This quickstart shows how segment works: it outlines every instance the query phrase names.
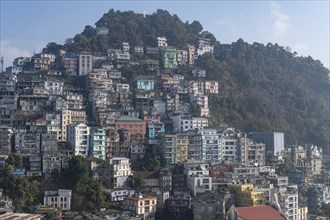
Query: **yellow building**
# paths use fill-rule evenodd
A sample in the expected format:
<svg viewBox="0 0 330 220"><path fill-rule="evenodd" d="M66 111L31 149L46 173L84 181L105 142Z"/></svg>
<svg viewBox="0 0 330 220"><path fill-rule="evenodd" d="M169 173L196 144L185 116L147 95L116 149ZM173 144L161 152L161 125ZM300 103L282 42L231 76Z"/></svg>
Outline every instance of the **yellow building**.
<svg viewBox="0 0 330 220"><path fill-rule="evenodd" d="M186 161L187 161L188 157L188 150L189 142L189 138L187 134L179 134L178 132L177 137L177 163L182 163Z"/></svg>
<svg viewBox="0 0 330 220"><path fill-rule="evenodd" d="M164 158L167 165L173 165L178 163L182 163L188 160L188 151L189 139L187 134L183 134L177 133L179 134L163 134L162 136L162 140L161 144L162 148L162 154Z"/></svg>
<svg viewBox="0 0 330 220"><path fill-rule="evenodd" d="M299 207L298 210L298 220L307 220L308 218L307 219L308 211L308 207Z"/></svg>
<svg viewBox="0 0 330 220"><path fill-rule="evenodd" d="M254 188L253 184L244 184L240 185L230 185L229 188L234 191L236 192L236 200L237 206L250 206L265 205L266 203L266 199L264 193L259 191L255 191Z"/></svg>
<svg viewBox="0 0 330 220"><path fill-rule="evenodd" d="M68 140L67 139L67 125L72 124L79 124L81 123L86 124L87 122L87 118L86 113L85 111L77 110L62 110L61 124L62 134L61 140L64 141Z"/></svg>

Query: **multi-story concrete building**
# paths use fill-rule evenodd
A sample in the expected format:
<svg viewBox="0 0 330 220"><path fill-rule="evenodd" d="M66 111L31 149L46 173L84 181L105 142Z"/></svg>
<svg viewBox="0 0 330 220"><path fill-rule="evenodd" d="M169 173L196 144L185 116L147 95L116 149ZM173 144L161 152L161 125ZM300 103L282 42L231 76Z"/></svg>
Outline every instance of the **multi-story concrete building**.
<svg viewBox="0 0 330 220"><path fill-rule="evenodd" d="M54 80L45 80L47 81L43 81L42 85L44 89L48 92L49 95L58 96L62 95L63 91L64 83L62 81Z"/></svg>
<svg viewBox="0 0 330 220"><path fill-rule="evenodd" d="M108 182L111 188L118 188L127 187L128 185L128 177L132 175L130 159L123 157L114 157L110 159L109 170Z"/></svg>
<svg viewBox="0 0 330 220"><path fill-rule="evenodd" d="M159 140L158 142L160 136L159 135L165 132L165 130L164 123L161 122L157 120L148 120L147 123L147 127L146 132L149 144L155 144L159 142Z"/></svg>
<svg viewBox="0 0 330 220"><path fill-rule="evenodd" d="M36 155L40 154L41 146L41 134L39 133L31 132L27 132L27 131L23 129L20 129L15 131L15 145L14 152L18 154L32 155Z"/></svg>
<svg viewBox="0 0 330 220"><path fill-rule="evenodd" d="M155 88L155 80L151 78L143 77L139 77L136 81L136 83L137 89L146 90L154 90Z"/></svg>
<svg viewBox="0 0 330 220"><path fill-rule="evenodd" d="M168 46L166 37L164 36L162 37L157 37L157 43L158 47L167 47Z"/></svg>
<svg viewBox="0 0 330 220"><path fill-rule="evenodd" d="M16 75L6 74L0 74L0 103L1 108L14 109L18 108L17 107L17 92L15 92L16 88L17 81L17 77Z"/></svg>
<svg viewBox="0 0 330 220"><path fill-rule="evenodd" d="M91 54L87 52L81 52L79 55L79 66L78 71L79 69L79 74L77 75L88 75L91 71L92 73L93 66L92 64L93 58Z"/></svg>
<svg viewBox="0 0 330 220"><path fill-rule="evenodd" d="M189 65L193 65L195 60L195 50L196 50L195 46L191 45L187 45L186 48L187 46L188 58L188 63Z"/></svg>
<svg viewBox="0 0 330 220"><path fill-rule="evenodd" d="M187 134L183 133L178 133L174 134L163 134L161 137L161 141L162 155L165 160L166 165L174 165L178 163L182 163L186 161L188 158L188 153L189 137Z"/></svg>
<svg viewBox="0 0 330 220"><path fill-rule="evenodd" d="M4 126L0 126L0 155L7 155L13 152L14 142L14 137L15 129L10 127Z"/></svg>
<svg viewBox="0 0 330 220"><path fill-rule="evenodd" d="M122 131L127 131L124 133L127 133L129 139L123 140L123 142L130 142L134 143L135 142L140 143L144 143L146 132L146 122L138 118L132 117L123 116L123 117L118 118L115 123L115 130L117 131L121 130Z"/></svg>
<svg viewBox="0 0 330 220"><path fill-rule="evenodd" d="M238 163L238 157L237 134L234 128L226 128L219 134L221 145L221 156L222 160L227 162L230 163L234 163L232 164Z"/></svg>
<svg viewBox="0 0 330 220"><path fill-rule="evenodd" d="M286 217L289 220L298 220L298 190L297 185L289 185L286 189L277 193L278 201L279 206L280 204L281 211Z"/></svg>
<svg viewBox="0 0 330 220"><path fill-rule="evenodd" d="M155 94L153 91L149 91L141 90L139 91L137 91L134 96L134 105L135 109L141 110L144 111L148 111L153 108L154 104Z"/></svg>
<svg viewBox="0 0 330 220"><path fill-rule="evenodd" d="M104 129L98 128L100 129L92 129L90 136L90 142L89 151L89 155L95 157L105 160L106 158L106 149L105 151L106 145L106 130Z"/></svg>
<svg viewBox="0 0 330 220"><path fill-rule="evenodd" d="M76 76L78 73L78 62L79 60L78 55L74 54L65 54L63 58L64 66L65 70L69 75Z"/></svg>
<svg viewBox="0 0 330 220"><path fill-rule="evenodd" d="M142 220L156 220L155 216L157 207L157 197L153 196L148 196L148 197L140 195L137 196L139 197L134 197L126 198L123 203L123 208L127 210L129 210L135 212L135 214L140 216Z"/></svg>
<svg viewBox="0 0 330 220"><path fill-rule="evenodd" d="M188 212L191 207L191 196L189 195L185 195L183 196L177 196L168 198L165 203L166 203L165 207L169 210L170 214L170 219L174 219L176 220L183 219L186 212Z"/></svg>
<svg viewBox="0 0 330 220"><path fill-rule="evenodd" d="M74 155L87 156L89 151L90 141L90 127L82 123L78 124L71 124L67 126L68 131L67 134L67 141L71 147L74 151Z"/></svg>
<svg viewBox="0 0 330 220"><path fill-rule="evenodd" d="M204 116L208 117L209 115L208 98L208 96L207 95L197 94L190 94L190 100L191 102L195 102L200 108L200 116Z"/></svg>
<svg viewBox="0 0 330 220"><path fill-rule="evenodd" d="M201 78L205 78L206 76L206 70L196 67L192 70L192 75L195 77Z"/></svg>
<svg viewBox="0 0 330 220"><path fill-rule="evenodd" d="M211 53L213 53L214 49L214 47L215 46L211 45L211 40L207 38L204 38L200 37L198 41L197 55L199 56L204 54L208 52Z"/></svg>
<svg viewBox="0 0 330 220"><path fill-rule="evenodd" d="M48 132L46 133L42 133L41 136L41 152L45 154L50 153L58 152L58 141L57 134L55 133Z"/></svg>
<svg viewBox="0 0 330 220"><path fill-rule="evenodd" d="M177 68L177 49L173 47L165 47L167 48L162 48L161 51L162 65L164 69L170 69Z"/></svg>
<svg viewBox="0 0 330 220"><path fill-rule="evenodd" d="M161 137L161 149L162 157L164 158L165 162L167 165L176 164L176 158L177 148L176 146L177 142L177 138L176 134L163 134Z"/></svg>
<svg viewBox="0 0 330 220"><path fill-rule="evenodd" d="M50 178L55 170L59 172L61 172L62 168L64 168L63 164L65 159L62 156L59 152L53 152L51 153L43 154L42 157L42 174L44 178Z"/></svg>
<svg viewBox="0 0 330 220"><path fill-rule="evenodd" d="M307 220L308 218L308 207L306 206L300 206L302 207L298 207L298 220Z"/></svg>
<svg viewBox="0 0 330 220"><path fill-rule="evenodd" d="M212 177L209 176L209 171L205 168L201 166L193 170L188 170L186 171L187 175L187 187L191 192L192 196L196 197L198 193L199 194L204 193L212 190Z"/></svg>
<svg viewBox="0 0 330 220"><path fill-rule="evenodd" d="M107 190L106 193L110 198L110 201L113 202L121 202L125 200L125 199L134 195L135 193L135 191L134 190L124 189L110 189L112 190Z"/></svg>
<svg viewBox="0 0 330 220"><path fill-rule="evenodd" d="M229 193L225 192L221 193L207 192L197 197L195 202L194 203L193 211L194 215L194 220L222 220L226 219L226 208L227 202L229 199Z"/></svg>
<svg viewBox="0 0 330 220"><path fill-rule="evenodd" d="M47 95L20 95L18 99L18 106L20 110L25 111L38 111L42 110L42 108L48 105L49 105L49 96Z"/></svg>
<svg viewBox="0 0 330 220"><path fill-rule="evenodd" d="M207 162L220 162L221 160L222 148L221 141L219 140L219 136L217 133L216 129L199 129L196 134L192 133L191 134L189 138L189 148L188 155L189 159L203 160Z"/></svg>
<svg viewBox="0 0 330 220"><path fill-rule="evenodd" d="M204 95L204 81L201 81L192 80L188 81L188 90L191 95L190 96L190 101L194 101L192 100L196 97L193 96L200 95Z"/></svg>
<svg viewBox="0 0 330 220"><path fill-rule="evenodd" d="M204 84L205 86L204 90L206 94L207 93L216 93L216 95L219 91L219 89L218 82L213 80L206 80Z"/></svg>
<svg viewBox="0 0 330 220"><path fill-rule="evenodd" d="M178 65L186 65L188 61L188 51L186 50L177 50L177 61Z"/></svg>
<svg viewBox="0 0 330 220"><path fill-rule="evenodd" d="M47 124L47 133L54 134L56 134L56 140L59 141L61 140L62 131L61 130L61 114L47 114L46 113L45 118L48 123Z"/></svg>
<svg viewBox="0 0 330 220"><path fill-rule="evenodd" d="M62 134L61 135L61 139L62 141L66 141L67 139L67 126L71 124L79 124L81 123L86 124L87 122L87 118L86 113L85 111L77 110L64 110L62 111L61 124L61 130Z"/></svg>
<svg viewBox="0 0 330 220"><path fill-rule="evenodd" d="M18 66L11 66L7 67L5 72L11 74L18 74L22 72L22 67Z"/></svg>
<svg viewBox="0 0 330 220"><path fill-rule="evenodd" d="M66 189L59 189L56 191L45 191L44 194L44 205L49 205L53 206L57 208L61 208L64 211L69 211L71 208L71 204L72 190Z"/></svg>
<svg viewBox="0 0 330 220"><path fill-rule="evenodd" d="M68 109L77 110L82 110L84 107L84 98L83 94L75 92L66 92L66 95L65 93L64 97L67 103Z"/></svg>
<svg viewBox="0 0 330 220"><path fill-rule="evenodd" d="M40 53L41 54L37 54L32 57L31 60L34 66L34 69L37 70L46 70L50 68L51 66L55 61L56 56L52 54L48 54Z"/></svg>
<svg viewBox="0 0 330 220"><path fill-rule="evenodd" d="M186 116L179 114L180 115L176 115L172 116L173 122L173 126L175 131L179 131L184 132L189 130L198 129L202 129L208 127L208 119L203 117L192 117Z"/></svg>
<svg viewBox="0 0 330 220"><path fill-rule="evenodd" d="M236 192L236 204L239 206L252 206L265 205L266 203L266 199L264 193L261 191L259 191L255 190L253 184L244 184L238 185L230 185L229 188Z"/></svg>
<svg viewBox="0 0 330 220"><path fill-rule="evenodd" d="M250 133L251 139L257 142L258 143L264 143L266 146L266 154L278 155L282 154L281 153L284 149L284 133L276 132L252 132L254 133Z"/></svg>
<svg viewBox="0 0 330 220"><path fill-rule="evenodd" d="M253 142L248 145L248 159L249 163L255 165L259 166L263 166L266 165L266 155L265 144L261 143L253 143Z"/></svg>

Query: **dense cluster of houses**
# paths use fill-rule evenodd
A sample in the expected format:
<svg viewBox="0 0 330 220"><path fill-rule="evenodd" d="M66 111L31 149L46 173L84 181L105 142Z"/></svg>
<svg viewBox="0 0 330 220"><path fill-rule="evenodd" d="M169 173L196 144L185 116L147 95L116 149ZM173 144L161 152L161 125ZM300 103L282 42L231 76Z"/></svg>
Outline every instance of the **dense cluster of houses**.
<svg viewBox="0 0 330 220"><path fill-rule="evenodd" d="M213 47L208 39L200 38L196 45L188 45L182 50L167 45L166 37L157 37L158 47L130 47L129 43L123 42L121 49L108 49L107 54L82 52L77 54L63 52L60 57L43 53L34 55L31 59L20 57L14 60L14 66L9 67L0 76L0 169L5 169L8 155L14 153L21 155L28 159L27 166L17 169L13 175L29 175L50 178L54 171L60 172L68 167L68 160L74 156L83 156L89 163L95 180L101 180L107 188L108 199L112 202L121 204L122 210L109 210L102 214L112 219L128 216L132 219L155 219L156 211L166 207L172 219L182 219L191 209L195 219L253 219L253 213L259 212L274 219L307 220L308 208L319 209L323 203L330 203L329 178L322 169L322 150L314 145L284 147L284 134L280 132L259 132L243 133L226 125L209 126L210 109L207 95L221 93L218 82L206 79L206 71L194 65L195 60L201 55L208 52L213 53ZM51 206L64 212L70 210L72 190L68 189L58 189L58 191L45 191L44 196L44 206L38 210L41 214ZM136 76L130 85L122 75L121 69L127 65L142 65L158 74L146 76ZM152 155L166 167L157 171L137 171L132 168L136 164L143 163L147 154ZM294 162L295 169L290 171L287 176L280 176L276 169L279 164L283 163L285 157ZM74 87L64 80L64 74L72 76L84 76L86 88ZM181 65L189 65L193 67L188 80L183 75L166 72ZM129 187L133 178L142 178L144 182L138 192ZM60 58L64 71L51 69L56 60ZM23 71L23 66L27 63L32 64L34 71ZM98 69L92 67L96 62L103 63ZM309 192L303 196L299 192L303 189ZM307 204L300 204L298 198L305 200ZM197 111L192 114L192 107ZM319 179L315 182L316 175Z"/></svg>

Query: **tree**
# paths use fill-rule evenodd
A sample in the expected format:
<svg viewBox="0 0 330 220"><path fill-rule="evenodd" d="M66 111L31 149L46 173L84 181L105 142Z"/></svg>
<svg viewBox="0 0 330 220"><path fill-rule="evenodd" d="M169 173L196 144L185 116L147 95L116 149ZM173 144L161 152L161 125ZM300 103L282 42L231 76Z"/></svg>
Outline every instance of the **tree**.
<svg viewBox="0 0 330 220"><path fill-rule="evenodd" d="M199 105L194 102L191 102L190 105L190 112L193 117L199 117L201 113L201 109Z"/></svg>
<svg viewBox="0 0 330 220"><path fill-rule="evenodd" d="M22 167L23 165L23 159L20 155L16 154L10 154L7 159L7 164L13 166L14 170L16 168Z"/></svg>
<svg viewBox="0 0 330 220"><path fill-rule="evenodd" d="M203 30L203 26L201 25L199 21L193 21L189 26L190 31L194 34L197 35Z"/></svg>
<svg viewBox="0 0 330 220"><path fill-rule="evenodd" d="M294 167L294 165L292 161L290 160L286 160L286 161L278 166L277 171L280 176L286 176L288 172L292 170Z"/></svg>
<svg viewBox="0 0 330 220"><path fill-rule="evenodd" d="M142 177L138 176L137 177L133 177L131 181L131 185L133 189L134 189L138 192L142 191L141 190L144 186L146 182L145 181Z"/></svg>
<svg viewBox="0 0 330 220"><path fill-rule="evenodd" d="M79 156L74 156L76 157L72 157L69 161L69 165L68 169L65 170L61 176L61 184L62 184L66 187L72 188L76 187L79 183L88 181L89 176L90 178L90 173L89 166L88 162L83 158Z"/></svg>

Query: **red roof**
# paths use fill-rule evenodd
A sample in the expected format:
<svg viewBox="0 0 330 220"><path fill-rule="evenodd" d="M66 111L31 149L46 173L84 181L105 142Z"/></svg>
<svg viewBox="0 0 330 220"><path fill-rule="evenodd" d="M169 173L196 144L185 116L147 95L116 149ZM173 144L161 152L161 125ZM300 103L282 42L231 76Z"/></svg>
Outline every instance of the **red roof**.
<svg viewBox="0 0 330 220"><path fill-rule="evenodd" d="M286 219L280 212L280 211L270 206L255 206L253 207L237 207L236 209L237 215L244 219L245 220L286 220Z"/></svg>

